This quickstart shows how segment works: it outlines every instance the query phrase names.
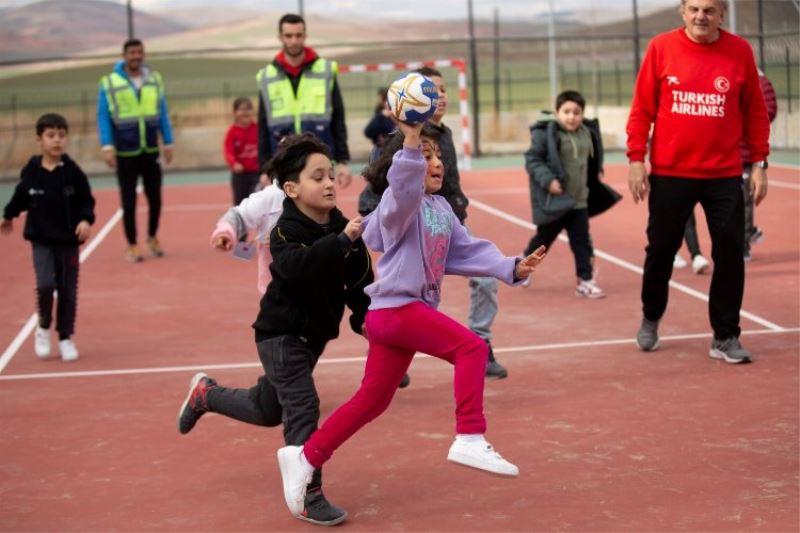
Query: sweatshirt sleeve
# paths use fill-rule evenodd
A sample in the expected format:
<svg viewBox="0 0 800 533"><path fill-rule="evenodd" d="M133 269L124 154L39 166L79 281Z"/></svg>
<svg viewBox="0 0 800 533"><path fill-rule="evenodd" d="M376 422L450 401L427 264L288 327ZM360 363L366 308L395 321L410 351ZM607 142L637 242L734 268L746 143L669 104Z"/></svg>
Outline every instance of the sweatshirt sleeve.
<svg viewBox="0 0 800 533"><path fill-rule="evenodd" d="M749 150L752 161L760 161L766 159L769 153L769 136L770 126L765 99L762 93L758 72L752 52L747 43L747 49L743 55L745 59L746 78L741 97L741 107L743 114L744 138Z"/></svg>
<svg viewBox="0 0 800 533"><path fill-rule="evenodd" d="M515 283L514 272L518 258L504 256L495 244L487 240L474 238L470 235L463 225L456 223L457 219L453 213L454 222L445 267L445 273L470 277L494 277L510 285Z"/></svg>
<svg viewBox="0 0 800 533"><path fill-rule="evenodd" d="M95 221L95 200L92 194L90 185L87 177L80 167L76 167L76 178L75 180L76 194L79 200L78 213L78 219L87 222L92 226Z"/></svg>
<svg viewBox="0 0 800 533"><path fill-rule="evenodd" d="M393 160L388 172L387 179L389 186L383 195L377 211L383 233L391 240L399 239L406 231L411 222L417 214L424 194L424 177L427 167L422 151L418 148L409 148L405 146L393 156Z"/></svg>
<svg viewBox="0 0 800 533"><path fill-rule="evenodd" d="M355 283L349 284L346 288L346 303L352 312L349 320L352 329L355 333L360 334L370 302L369 296L364 292L364 288L374 282L374 276L371 263L371 257L363 240L357 239L350 248L347 258L348 269L353 269Z"/></svg>
<svg viewBox="0 0 800 533"><path fill-rule="evenodd" d="M259 90L259 99L257 115L258 141L258 153L259 167L263 173L263 168L272 156L271 150L269 126L267 120L265 106L263 100L263 96Z"/></svg>
<svg viewBox="0 0 800 533"><path fill-rule="evenodd" d="M114 142L113 137L113 131L110 113L107 100L106 92L101 82L99 88L96 111L97 121L98 135L101 147L104 146L113 146Z"/></svg>
<svg viewBox="0 0 800 533"><path fill-rule="evenodd" d="M635 85L632 104L627 124L627 158L633 162L643 162L647 151L647 144L651 126L655 119L659 100L658 87L658 82L656 74L656 45L651 41L643 60Z"/></svg>
<svg viewBox="0 0 800 533"><path fill-rule="evenodd" d="M339 261L342 265L345 253L336 234L330 234L315 241L310 245L306 245L298 238L293 235L291 228L277 224L270 235L270 249L273 260L271 268L289 283L300 283L313 284L316 280L329 275L329 270L335 267L335 262Z"/></svg>
<svg viewBox="0 0 800 533"><path fill-rule="evenodd" d="M159 103L160 123L160 127L163 143L166 145L172 145L174 141L166 99L166 95L162 94Z"/></svg>
<svg viewBox="0 0 800 533"><path fill-rule="evenodd" d="M337 163L345 163L350 160L350 156L347 141L347 131L345 119L345 112L343 99L339 89L338 80L334 78L331 96L332 100L331 131L333 138L334 149L333 158Z"/></svg>
<svg viewBox="0 0 800 533"><path fill-rule="evenodd" d="M17 185L10 200L4 209L3 219L10 220L20 215L23 211L27 211L29 208L29 196L27 192L28 185L23 177Z"/></svg>
<svg viewBox="0 0 800 533"><path fill-rule="evenodd" d="M237 161L234 149L234 126L231 126L226 133L225 138L223 144L223 152L224 158L227 164L231 169Z"/></svg>
<svg viewBox="0 0 800 533"><path fill-rule="evenodd" d="M769 121L772 122L775 118L777 114L777 99L775 90L772 84L766 76L760 74L759 79L761 88L766 105Z"/></svg>

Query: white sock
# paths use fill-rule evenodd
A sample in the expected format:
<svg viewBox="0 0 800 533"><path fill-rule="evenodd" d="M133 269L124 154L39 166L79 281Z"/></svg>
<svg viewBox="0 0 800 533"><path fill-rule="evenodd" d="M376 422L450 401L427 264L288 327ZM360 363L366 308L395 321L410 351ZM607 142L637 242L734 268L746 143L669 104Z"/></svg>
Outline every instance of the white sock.
<svg viewBox="0 0 800 533"><path fill-rule="evenodd" d="M313 473L315 469L315 467L309 463L304 453L302 450L300 455L301 455L300 459L301 465L306 473Z"/></svg>
<svg viewBox="0 0 800 533"><path fill-rule="evenodd" d="M456 434L456 440L466 443L486 442L483 434Z"/></svg>

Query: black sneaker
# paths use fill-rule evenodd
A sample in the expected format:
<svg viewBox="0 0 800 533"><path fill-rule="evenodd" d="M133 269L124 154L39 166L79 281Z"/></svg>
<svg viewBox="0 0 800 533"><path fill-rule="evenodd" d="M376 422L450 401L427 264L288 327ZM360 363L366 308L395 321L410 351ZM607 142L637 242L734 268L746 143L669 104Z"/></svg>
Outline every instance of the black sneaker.
<svg viewBox="0 0 800 533"><path fill-rule="evenodd" d="M211 387L216 386L216 382L201 371L192 378L187 396L180 408L177 421L178 429L181 434L186 434L191 431L200 417L208 411L208 407L206 399L206 394Z"/></svg>
<svg viewBox="0 0 800 533"><path fill-rule="evenodd" d="M401 381L398 386L398 388L402 389L408 387L410 383L410 376L406 373L401 380Z"/></svg>
<svg viewBox="0 0 800 533"><path fill-rule="evenodd" d="M489 350L488 360L485 372L486 379L502 379L507 378L508 372L494 357L492 345L487 341L487 345Z"/></svg>
<svg viewBox="0 0 800 533"><path fill-rule="evenodd" d="M307 493L305 497L305 507L302 513L296 518L321 526L334 526L344 521L348 517L347 512L331 504L325 497L321 490Z"/></svg>

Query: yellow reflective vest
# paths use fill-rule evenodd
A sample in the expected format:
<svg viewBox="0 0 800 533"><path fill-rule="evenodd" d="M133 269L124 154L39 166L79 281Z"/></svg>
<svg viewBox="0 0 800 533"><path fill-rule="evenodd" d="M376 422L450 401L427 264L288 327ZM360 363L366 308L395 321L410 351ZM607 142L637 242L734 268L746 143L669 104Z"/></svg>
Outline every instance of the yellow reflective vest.
<svg viewBox="0 0 800 533"><path fill-rule="evenodd" d="M100 83L105 92L109 112L114 129L114 142L118 156L127 157L138 155L143 152L148 153L158 153L158 135L160 120L160 101L164 94L164 85L159 72L150 72L138 93L130 81L117 72L113 72L101 78Z"/></svg>
<svg viewBox="0 0 800 533"><path fill-rule="evenodd" d="M257 73L257 80L263 103L269 134L271 147L273 152L282 138L287 135L308 132L314 133L319 139L328 145L332 154L334 153L333 138L331 130L332 102L332 93L335 76L338 71L338 64L318 57L312 65L301 73L296 93L293 88L291 79L286 72L271 63Z"/></svg>

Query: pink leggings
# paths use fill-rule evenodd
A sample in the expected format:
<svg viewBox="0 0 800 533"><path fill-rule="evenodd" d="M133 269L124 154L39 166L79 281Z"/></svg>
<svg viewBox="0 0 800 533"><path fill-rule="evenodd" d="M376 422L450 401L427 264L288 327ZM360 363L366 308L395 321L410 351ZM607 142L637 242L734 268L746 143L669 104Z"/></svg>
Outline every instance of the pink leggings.
<svg viewBox="0 0 800 533"><path fill-rule="evenodd" d="M303 447L308 462L319 469L343 443L365 425L379 416L389 405L416 352L419 351L445 360L454 365L454 392L456 403L456 431L460 434L483 434L486 430L486 422L483 413L484 378L489 348L480 337L449 317L421 302L414 302L398 308L388 308L368 312L365 323L369 338L369 350L363 379L359 389L352 398L338 408L309 439Z"/></svg>

